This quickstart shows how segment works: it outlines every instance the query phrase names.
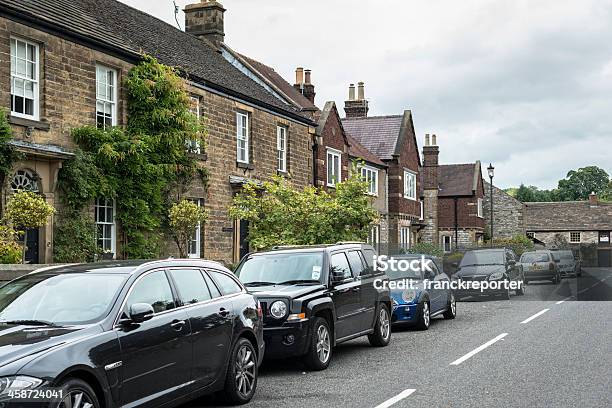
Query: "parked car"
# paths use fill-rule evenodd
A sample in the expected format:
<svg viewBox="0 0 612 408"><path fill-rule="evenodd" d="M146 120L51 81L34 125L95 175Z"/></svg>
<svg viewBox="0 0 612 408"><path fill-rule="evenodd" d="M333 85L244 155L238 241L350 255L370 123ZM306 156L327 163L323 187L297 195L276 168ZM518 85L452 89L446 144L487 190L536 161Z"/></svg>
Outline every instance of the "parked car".
<svg viewBox="0 0 612 408"><path fill-rule="evenodd" d="M524 295L524 282L525 278L523 269L521 265L516 262L516 254L510 249L496 248L467 251L464 255L453 278L459 279L465 281L491 282L493 281L510 283L514 280L516 286L515 295ZM459 291L455 295L501 295L506 299L510 299L510 290L509 285L504 285L504 288L496 290L488 290L484 292L478 289L471 289Z"/></svg>
<svg viewBox="0 0 612 408"><path fill-rule="evenodd" d="M398 268L386 271L390 281L399 282L412 282L413 288L391 289L391 293L393 308L392 323L414 325L422 330L428 330L432 318L441 314L447 319L454 319L456 315L456 300L454 294L450 288L450 277L443 272L442 264L438 258L429 255L411 254L394 256L394 260L419 261L413 264L414 268ZM436 288L435 282L443 282L447 288ZM431 271L421 266L423 258L428 264ZM425 280L435 283L430 288L426 287Z"/></svg>
<svg viewBox="0 0 612 408"><path fill-rule="evenodd" d="M519 261L525 272L525 282L544 280L551 280L553 284L559 283L561 280L561 275L559 267L555 261L552 252L548 250L537 250L523 253Z"/></svg>
<svg viewBox="0 0 612 408"><path fill-rule="evenodd" d="M562 276L570 276L568 275L581 276L582 274L581 269L581 265L580 260L576 259L572 251L570 250L553 250L552 253L553 257L559 268L560 272Z"/></svg>
<svg viewBox="0 0 612 408"><path fill-rule="evenodd" d="M63 394L59 407L108 408L124 406L172 407L206 393L221 391L230 403L247 403L253 396L257 387L258 367L264 352L262 314L257 302L229 270L217 263L197 260L166 260L150 262L117 262L56 267L29 274L0 287L0 396L7 398L8 390L30 390L58 387ZM6 406L23 407L23 403L12 400Z"/></svg>
<svg viewBox="0 0 612 408"><path fill-rule="evenodd" d="M271 251L248 254L237 268L236 273L248 290L256 296L262 306L264 317L264 337L266 344L266 357L281 358L292 356L301 356L306 366L314 370L327 369L332 357L333 347L342 342L366 335L373 346L387 346L391 337L390 321L391 311L391 301L388 287L378 289L374 280L387 281L386 275L374 269L375 250L369 245L358 243L316 246L278 248Z"/></svg>

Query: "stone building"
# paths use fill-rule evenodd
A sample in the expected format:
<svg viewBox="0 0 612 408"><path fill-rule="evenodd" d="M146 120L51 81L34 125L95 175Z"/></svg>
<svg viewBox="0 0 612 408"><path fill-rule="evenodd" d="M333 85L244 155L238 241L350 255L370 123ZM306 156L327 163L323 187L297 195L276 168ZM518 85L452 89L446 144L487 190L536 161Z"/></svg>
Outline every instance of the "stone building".
<svg viewBox="0 0 612 408"><path fill-rule="evenodd" d="M483 242L485 225L483 209L484 195L482 174L480 160L473 163L440 165L438 160L439 152L436 135L426 135L423 150L423 163L422 174L423 180L421 194L424 205L424 227L421 233L422 242L438 243L445 252L450 252L458 248L472 247Z"/></svg>
<svg viewBox="0 0 612 408"><path fill-rule="evenodd" d="M349 98L345 103L345 109L346 116L342 121L343 127L350 139L354 139L367 151L380 160L387 168L387 194L388 232L383 234L388 237L387 243L390 251L409 248L417 241L418 233L422 226L422 207L419 195L419 173L421 164L411 111L407 110L401 115L368 117L369 103L365 98L364 83L359 82L356 96L354 85L349 86ZM382 233L375 227L372 232L370 241L374 242Z"/></svg>
<svg viewBox="0 0 612 408"><path fill-rule="evenodd" d="M185 198L194 199L210 211L209 221L195 232L189 255L235 263L248 248L244 224L230 220L228 210L233 196L245 181L266 179L280 172L290 172L297 186L305 186L312 181L312 136L316 125L307 113L266 89L266 84L244 72L222 48L224 35L224 9L218 2L204 1L186 7L186 32L115 0L0 0L0 106L9 109L16 147L27 155L25 160L16 164L14 173L3 188L3 201L12 189L27 189L41 192L50 204L58 204L56 182L63 162L71 158L75 147L71 135L71 129L87 125L105 127L126 125L126 92L122 84L129 70L146 53L158 58L160 62L177 67L187 75L194 113L206 118L208 129L208 145L206 150L194 148L194 154L210 169L210 186L195 185ZM117 209L112 199L101 199L94 203L99 245L119 257L124 244L120 227L115 219ZM53 253L53 221L47 227L27 236L37 237L28 256L30 262L51 262Z"/></svg>
<svg viewBox="0 0 612 408"><path fill-rule="evenodd" d="M518 235L519 236L525 235L524 215L524 204L501 189L493 185L493 239L508 239ZM490 224L491 216L491 183L484 181L484 191L485 193L483 211L486 224L485 230L490 234L491 228Z"/></svg>

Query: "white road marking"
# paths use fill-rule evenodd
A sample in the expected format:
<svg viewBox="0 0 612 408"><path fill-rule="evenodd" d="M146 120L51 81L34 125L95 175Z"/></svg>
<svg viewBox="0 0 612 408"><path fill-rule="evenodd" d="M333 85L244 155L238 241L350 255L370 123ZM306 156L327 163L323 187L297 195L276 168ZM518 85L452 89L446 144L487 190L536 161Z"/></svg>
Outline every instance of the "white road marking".
<svg viewBox="0 0 612 408"><path fill-rule="evenodd" d="M547 308L535 314L521 322L521 324L525 324L533 320L551 309Z"/></svg>
<svg viewBox="0 0 612 408"><path fill-rule="evenodd" d="M406 389L399 394L376 406L375 408L387 408L402 400L406 398L416 391L416 389Z"/></svg>
<svg viewBox="0 0 612 408"><path fill-rule="evenodd" d="M556 301L556 305L557 305L561 304L565 302L565 300L561 300L557 302Z"/></svg>
<svg viewBox="0 0 612 408"><path fill-rule="evenodd" d="M490 346L503 338L509 334L507 333L502 333L502 334L482 345L458 359L451 363L449 364L452 365L458 365Z"/></svg>

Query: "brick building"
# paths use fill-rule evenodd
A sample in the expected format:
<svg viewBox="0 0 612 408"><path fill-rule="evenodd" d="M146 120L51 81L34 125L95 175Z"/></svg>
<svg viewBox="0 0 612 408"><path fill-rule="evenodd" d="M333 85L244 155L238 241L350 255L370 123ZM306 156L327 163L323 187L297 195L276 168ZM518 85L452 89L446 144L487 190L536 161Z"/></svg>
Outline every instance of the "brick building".
<svg viewBox="0 0 612 408"><path fill-rule="evenodd" d="M473 246L483 242L485 224L483 208L484 198L484 187L480 160L475 163L440 165L438 161L439 149L435 135L426 135L423 150L423 167L422 171L423 179L422 197L424 205L425 223L421 237L422 242L439 243L444 252L450 252L456 248L463 248Z"/></svg>
<svg viewBox="0 0 612 408"><path fill-rule="evenodd" d="M75 147L71 137L71 129L86 125L121 126L126 123L125 89L121 86L130 68L139 61L143 52L154 56L163 63L177 67L186 74L195 113L206 118L209 139L206 152L200 151L198 157L211 170L209 191L196 184L186 196L209 208L210 218L206 225L194 234L189 256L235 262L248 248L244 224L230 220L228 213L233 194L248 180L261 180L282 172L291 172L297 186L304 186L311 182L312 166L312 134L316 125L305 112L266 89L266 85L232 62L231 56L223 51L224 8L218 2L208 1L186 6L186 33L155 18L114 0L0 0L0 106L10 110L10 119L17 148L26 154L26 159L18 163L3 190L2 199L13 189L21 188L41 192L50 204L58 204L56 182L63 162L71 158ZM122 229L115 221L116 206L112 200L101 199L94 203L99 245L121 257ZM47 227L28 235L34 237L28 257L31 262L51 262L53 252L53 222Z"/></svg>
<svg viewBox="0 0 612 408"><path fill-rule="evenodd" d="M359 82L356 96L353 84L349 89L349 98L345 103L345 108L346 117L342 120L342 124L349 137L355 140L382 163L387 167L387 194L388 232L384 233L387 239L383 242L389 245L391 252L400 248L407 249L417 240L419 231L422 226L422 207L419 197L419 173L421 164L411 112L407 110L401 115L382 116L372 117L367 116L369 109L368 102L365 98L364 83ZM373 239L381 232L374 229L372 233Z"/></svg>

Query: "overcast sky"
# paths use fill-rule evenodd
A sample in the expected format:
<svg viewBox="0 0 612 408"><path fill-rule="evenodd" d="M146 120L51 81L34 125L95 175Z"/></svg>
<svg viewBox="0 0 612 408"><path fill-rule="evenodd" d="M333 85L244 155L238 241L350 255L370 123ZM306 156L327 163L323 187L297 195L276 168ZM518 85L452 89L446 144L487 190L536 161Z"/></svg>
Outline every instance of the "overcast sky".
<svg viewBox="0 0 612 408"><path fill-rule="evenodd" d="M294 83L294 70L298 66L312 69L319 108L332 99L342 108L348 95L348 83L366 82L366 98L370 100L370 115L397 114L408 108L412 111L420 147L425 133L437 133L442 163L483 161L483 172L490 161L496 168L495 184L506 188L524 183L551 189L571 169L596 164L612 174L612 0L539 1L407 0L222 0L226 9L225 20L226 43L234 49L273 67L290 82ZM172 0L121 0L126 3L175 25ZM180 7L195 1L176 0ZM184 15L181 10L179 21L184 28Z"/></svg>

